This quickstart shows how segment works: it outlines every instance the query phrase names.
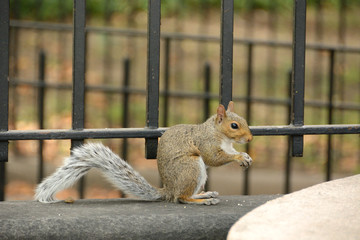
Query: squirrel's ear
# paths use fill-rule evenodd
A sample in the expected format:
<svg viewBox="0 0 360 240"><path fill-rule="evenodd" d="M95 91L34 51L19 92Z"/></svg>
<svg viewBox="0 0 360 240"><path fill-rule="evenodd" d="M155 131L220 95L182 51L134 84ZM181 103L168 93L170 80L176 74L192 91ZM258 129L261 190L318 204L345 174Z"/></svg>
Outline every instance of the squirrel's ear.
<svg viewBox="0 0 360 240"><path fill-rule="evenodd" d="M228 105L228 106L227 110L231 112L234 112L234 102L232 101L230 101Z"/></svg>
<svg viewBox="0 0 360 240"><path fill-rule="evenodd" d="M221 103L217 109L217 112L216 123L220 124L226 116L226 112L225 108Z"/></svg>

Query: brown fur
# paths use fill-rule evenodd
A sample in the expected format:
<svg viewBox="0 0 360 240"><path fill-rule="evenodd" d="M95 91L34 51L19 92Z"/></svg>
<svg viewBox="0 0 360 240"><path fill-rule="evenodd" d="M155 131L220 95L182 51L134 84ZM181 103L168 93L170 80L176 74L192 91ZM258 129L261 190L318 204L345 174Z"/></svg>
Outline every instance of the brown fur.
<svg viewBox="0 0 360 240"><path fill-rule="evenodd" d="M221 105L217 108L217 113L208 119L205 123L198 125L179 125L169 128L160 139L158 150L158 165L159 171L164 187L164 192L168 201L178 201L187 203L208 204L216 204L207 199L193 199L192 196L197 193L193 191L198 188L199 181L200 167L199 161L203 161L206 166L220 166L230 162L235 161L247 167L250 163L245 164L247 154L240 153L236 154L230 154L224 151L221 147L222 143L228 141L232 143L244 143L252 140L252 135L245 120L234 113L233 112L234 106L233 102L229 102L228 111ZM232 123L238 124L239 128L235 129L231 128Z"/></svg>

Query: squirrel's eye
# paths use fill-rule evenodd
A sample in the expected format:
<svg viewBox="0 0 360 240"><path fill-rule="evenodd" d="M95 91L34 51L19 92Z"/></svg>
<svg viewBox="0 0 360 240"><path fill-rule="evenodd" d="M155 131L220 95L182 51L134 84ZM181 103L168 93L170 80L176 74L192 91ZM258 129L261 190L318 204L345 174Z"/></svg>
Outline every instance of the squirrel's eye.
<svg viewBox="0 0 360 240"><path fill-rule="evenodd" d="M238 124L234 123L231 123L231 128L234 129L238 129L239 128Z"/></svg>

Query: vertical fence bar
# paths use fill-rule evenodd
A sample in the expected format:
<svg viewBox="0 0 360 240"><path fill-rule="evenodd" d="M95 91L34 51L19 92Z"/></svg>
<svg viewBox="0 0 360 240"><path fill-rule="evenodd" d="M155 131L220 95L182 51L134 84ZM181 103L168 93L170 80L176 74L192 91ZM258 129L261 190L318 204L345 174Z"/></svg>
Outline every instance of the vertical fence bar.
<svg viewBox="0 0 360 240"><path fill-rule="evenodd" d="M253 74L253 44L249 44L248 47L248 52L247 59L248 63L247 70L247 86L246 107L246 111L247 121L250 126L252 120L251 107L252 90ZM248 168L244 173L244 178L243 193L244 195L248 195L250 191L249 190L249 178L250 172ZM250 153L251 149L251 145L248 143L246 146L246 152Z"/></svg>
<svg viewBox="0 0 360 240"><path fill-rule="evenodd" d="M9 35L10 41L9 50L11 66L9 66L9 77L18 77L19 67L19 54L20 56L19 50L20 34L19 34L21 30L17 28L10 28L10 37ZM19 93L18 95L16 87L12 87L14 88L10 88L10 92L9 96L10 96L13 103L10 107L9 114L9 124L16 128L17 116L18 116L17 112L19 104ZM20 20L21 17L20 12L20 7L21 5L19 0L13 0L10 14L12 17L12 19ZM15 151L19 148L15 145L14 147Z"/></svg>
<svg viewBox="0 0 360 240"><path fill-rule="evenodd" d="M232 91L233 57L233 36L234 14L234 0L221 0L221 35L220 58L220 103L226 106L232 99Z"/></svg>
<svg viewBox="0 0 360 240"><path fill-rule="evenodd" d="M204 104L204 108L203 121L206 121L210 116L210 105L211 81L211 67L209 63L207 62L206 61L204 68L204 86L205 96L203 104Z"/></svg>
<svg viewBox="0 0 360 240"><path fill-rule="evenodd" d="M333 103L334 87L334 83L335 77L334 79L335 71L335 51L331 49L330 53L329 58L329 80L328 101L329 105L328 110L328 124L332 124L333 122ZM327 181L331 180L332 164L332 136L330 133L327 137L327 153L326 174L326 181Z"/></svg>
<svg viewBox="0 0 360 240"><path fill-rule="evenodd" d="M126 58L123 62L124 73L123 78L123 85L124 91L123 102L122 125L123 129L128 127L129 111L129 95L130 75L130 59ZM123 159L127 160L127 155L128 143L127 138L124 138L123 141L122 149L122 153Z"/></svg>
<svg viewBox="0 0 360 240"><path fill-rule="evenodd" d="M291 182L290 184L291 178L291 164L292 160L291 153L291 136L287 136L287 150L286 154L285 171L285 178L284 193L286 194L290 192L291 190ZM291 113L292 108L291 104L292 90L292 70L289 70L288 75L288 97L289 101L288 108L288 116L287 123L290 124L291 122Z"/></svg>
<svg viewBox="0 0 360 240"><path fill-rule="evenodd" d="M129 126L129 106L130 102L129 99L130 95L129 91L130 81L130 63L131 63L129 58L125 58L123 62L123 90L124 88L123 102L119 104L121 105L122 104L123 105L122 118L122 127L124 128L128 128ZM128 140L127 138L123 138L122 149L122 156L125 161L129 160L128 159ZM124 192L120 190L120 194L122 198L125 198L126 196Z"/></svg>
<svg viewBox="0 0 360 240"><path fill-rule="evenodd" d="M207 62L206 61L204 68L204 90L205 96L203 102L203 106L204 110L203 115L203 121L205 121L209 118L210 114L210 105L211 81L211 67L209 63ZM205 184L205 189L203 190L207 191L208 190L210 185L210 182L209 177ZM210 176L210 168L208 168L207 171L207 175Z"/></svg>
<svg viewBox="0 0 360 240"><path fill-rule="evenodd" d="M0 3L1 6L0 11L0 113L0 131L8 131L9 100L9 9L9 0L1 0ZM0 141L0 201L3 201L5 198L5 184L6 180L5 173L6 162L8 161L8 141Z"/></svg>
<svg viewBox="0 0 360 240"><path fill-rule="evenodd" d="M74 0L73 21L74 28L73 31L73 97L72 120L72 128L76 130L84 130L85 110L85 65L86 43L86 0ZM82 178L80 182L79 189L80 198L83 198L84 194L84 178ZM71 140L71 149L82 144L84 140Z"/></svg>
<svg viewBox="0 0 360 240"><path fill-rule="evenodd" d="M160 29L161 7L161 0L148 0L148 43L147 76L147 119L146 126L149 128L158 128L159 112L159 80L160 58ZM158 138L146 138L145 143L145 153L147 159L155 159L157 154Z"/></svg>
<svg viewBox="0 0 360 240"><path fill-rule="evenodd" d="M164 96L163 115L163 126L166 127L168 126L169 104L169 99L170 71L170 38L165 38L165 44L164 63Z"/></svg>
<svg viewBox="0 0 360 240"><path fill-rule="evenodd" d="M74 0L74 16L73 57L73 114L72 125L73 129L77 129L81 130L84 128L85 108L85 67L86 31L85 27L86 21L86 16L85 11L86 5L86 1L80 0ZM71 141L75 144L76 141Z"/></svg>
<svg viewBox="0 0 360 240"><path fill-rule="evenodd" d="M294 0L294 9L293 44L293 65L292 69L293 73L292 79L293 83L292 94L292 124L296 126L304 126L304 99L305 77L305 54L306 32L306 0ZM297 157L302 157L303 153L303 135L292 136L292 156Z"/></svg>
<svg viewBox="0 0 360 240"><path fill-rule="evenodd" d="M39 79L38 100L38 113L39 129L44 129L44 101L45 93L44 95L45 83L45 64L46 58L45 54L43 50L41 50L39 56ZM44 167L43 154L43 140L39 140L39 145L38 152L39 156L38 175L38 184L43 179L44 175L44 170L43 172Z"/></svg>
<svg viewBox="0 0 360 240"><path fill-rule="evenodd" d="M0 17L0 113L1 111L0 118L0 131L8 131L8 122L9 100L9 0L1 0ZM0 141L0 162L8 162L8 141Z"/></svg>

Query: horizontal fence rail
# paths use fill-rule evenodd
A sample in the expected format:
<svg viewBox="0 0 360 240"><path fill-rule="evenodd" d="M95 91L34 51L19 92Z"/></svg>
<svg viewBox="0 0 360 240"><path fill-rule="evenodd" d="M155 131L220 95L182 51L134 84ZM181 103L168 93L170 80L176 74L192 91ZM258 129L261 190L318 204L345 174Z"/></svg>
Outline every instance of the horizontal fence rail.
<svg viewBox="0 0 360 240"><path fill-rule="evenodd" d="M66 31L72 32L73 26L70 24L48 23L44 22L27 21L21 20L10 20L10 26L15 28L19 28L41 30ZM86 26L86 31L96 33L102 33L118 35L132 37L147 37L147 31L126 29L119 28L113 27L102 27ZM220 42L221 38L216 36L200 35L191 34L175 33L169 33L163 32L159 35L163 39L169 38L173 40L190 40L204 42ZM236 44L251 44L259 46L264 46L284 48L292 48L292 42L283 41L277 40L263 40L243 38L234 38L233 43ZM306 43L306 48L310 50L314 50L325 51L333 50L338 52L360 54L360 48L356 47L339 45L334 45L315 43Z"/></svg>
<svg viewBox="0 0 360 240"><path fill-rule="evenodd" d="M109 94L121 94L142 95L146 95L146 90L141 88L127 87L120 87L100 85L93 85L87 84L84 89L89 92L101 92ZM14 78L10 78L9 85L14 87L19 86L29 86L37 88L43 88L61 90L72 90L72 84L66 84L46 82L44 83L37 80L27 80ZM214 93L207 93L205 97L204 92L190 92L171 90L160 90L159 95L162 97L168 96L173 98L186 99L192 98L193 99L210 99L215 100L219 99L219 95ZM332 105L328 102L317 100L305 100L305 107L322 108L326 108L332 106L333 109L341 110L345 110L360 111L360 105L352 103L344 103L338 102L332 103ZM280 105L285 106L291 104L289 99L264 97L250 96L250 102L255 103L260 103L274 105ZM246 96L233 96L233 100L242 102L248 99Z"/></svg>
<svg viewBox="0 0 360 240"><path fill-rule="evenodd" d="M117 138L155 138L160 137L165 132L167 128L158 128L154 129L146 128L113 128L109 129L88 129L78 130L54 129L32 130L12 130L0 132L0 141L27 140L45 140L84 139L94 139ZM298 135L349 134L360 134L360 124L331 124L327 125L314 125L294 126L290 125L278 126L250 126L250 129L255 136L270 136L293 135Z"/></svg>

